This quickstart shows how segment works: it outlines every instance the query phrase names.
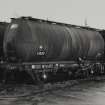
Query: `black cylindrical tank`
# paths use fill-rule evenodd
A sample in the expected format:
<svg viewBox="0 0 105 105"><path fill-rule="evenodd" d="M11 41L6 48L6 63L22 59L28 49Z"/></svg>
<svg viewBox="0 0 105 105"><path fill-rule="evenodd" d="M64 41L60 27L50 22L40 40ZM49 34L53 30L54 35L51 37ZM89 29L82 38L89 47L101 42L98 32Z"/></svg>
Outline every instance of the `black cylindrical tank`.
<svg viewBox="0 0 105 105"><path fill-rule="evenodd" d="M94 59L98 53L102 53L104 49L104 41L101 35L96 31L79 28L75 27L71 27L64 25L50 23L46 21L42 21L38 20L37 21L28 19L18 18L20 19L13 19L6 32L4 42L4 51L6 56L9 57L12 55L16 56L17 58L22 60L23 61L29 62L46 61L53 61L70 60L74 60L80 57L83 58L89 58Z"/></svg>
<svg viewBox="0 0 105 105"><path fill-rule="evenodd" d="M5 30L7 28L8 24L9 23L4 22L0 22L0 57L3 57L4 53L3 55L3 42Z"/></svg>

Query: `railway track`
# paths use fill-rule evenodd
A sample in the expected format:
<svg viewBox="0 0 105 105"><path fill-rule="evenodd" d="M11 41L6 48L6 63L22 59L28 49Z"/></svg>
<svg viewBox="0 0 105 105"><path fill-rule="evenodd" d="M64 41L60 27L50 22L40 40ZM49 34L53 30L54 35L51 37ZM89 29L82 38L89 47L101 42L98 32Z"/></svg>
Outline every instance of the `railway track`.
<svg viewBox="0 0 105 105"><path fill-rule="evenodd" d="M0 84L0 99L7 99L14 98L12 99L16 98L27 97L32 97L36 95L49 92L57 90L61 90L65 88L69 88L73 86L74 85L80 84L80 83L89 81L93 80L96 81L101 80L105 80L105 76L100 76L102 77L97 76L95 77L91 77L83 79L74 80L70 80L61 82L52 83L48 83L39 85L37 85L29 84L31 85L27 84Z"/></svg>

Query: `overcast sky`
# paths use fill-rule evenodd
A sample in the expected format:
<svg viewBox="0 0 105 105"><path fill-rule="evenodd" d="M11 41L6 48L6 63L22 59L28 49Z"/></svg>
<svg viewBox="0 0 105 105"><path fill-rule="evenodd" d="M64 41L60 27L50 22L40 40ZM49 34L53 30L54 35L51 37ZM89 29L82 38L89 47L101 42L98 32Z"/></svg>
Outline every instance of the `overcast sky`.
<svg viewBox="0 0 105 105"><path fill-rule="evenodd" d="M12 17L27 16L31 16L36 18L47 19L62 22L79 25L84 25L84 21L87 20L87 24L92 27L105 29L105 0L0 0L0 21L7 20Z"/></svg>

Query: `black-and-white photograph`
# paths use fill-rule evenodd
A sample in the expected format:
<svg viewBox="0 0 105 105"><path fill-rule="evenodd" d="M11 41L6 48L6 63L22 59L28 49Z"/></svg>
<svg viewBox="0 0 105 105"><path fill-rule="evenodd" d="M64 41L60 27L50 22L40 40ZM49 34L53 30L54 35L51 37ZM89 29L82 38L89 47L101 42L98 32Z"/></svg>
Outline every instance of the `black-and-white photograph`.
<svg viewBox="0 0 105 105"><path fill-rule="evenodd" d="M105 0L0 0L0 105L105 105L105 12L104 14L105 6Z"/></svg>

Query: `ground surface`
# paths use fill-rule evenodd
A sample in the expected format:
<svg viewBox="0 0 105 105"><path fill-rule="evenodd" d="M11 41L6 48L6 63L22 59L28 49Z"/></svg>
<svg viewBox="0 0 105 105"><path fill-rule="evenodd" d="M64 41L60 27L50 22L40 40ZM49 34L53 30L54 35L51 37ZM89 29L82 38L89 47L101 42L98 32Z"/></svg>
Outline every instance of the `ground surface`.
<svg viewBox="0 0 105 105"><path fill-rule="evenodd" d="M35 86L31 85L30 86L25 85L23 86L19 85L14 88L13 91L10 87L7 89L3 89L3 87L1 88L0 93L0 105L105 105L105 80L101 81L100 80L98 81L86 81L76 85L59 89L45 92L39 93L41 94L36 94L35 91Z"/></svg>

